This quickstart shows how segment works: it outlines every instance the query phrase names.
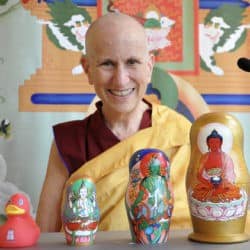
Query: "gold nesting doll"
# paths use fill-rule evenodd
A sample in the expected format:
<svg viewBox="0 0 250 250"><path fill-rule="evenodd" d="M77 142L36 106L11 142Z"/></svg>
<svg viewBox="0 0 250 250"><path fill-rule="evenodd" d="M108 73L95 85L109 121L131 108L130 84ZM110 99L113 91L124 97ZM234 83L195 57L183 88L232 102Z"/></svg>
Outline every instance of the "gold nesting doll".
<svg viewBox="0 0 250 250"><path fill-rule="evenodd" d="M244 232L246 220L248 201L249 173L245 162L243 150L243 130L238 120L230 114L222 112L211 112L201 116L193 123L190 134L191 146L191 156L186 178L186 186L189 206L193 228L193 232L187 237L191 240L210 243L226 243L241 242L249 240L249 236Z"/></svg>

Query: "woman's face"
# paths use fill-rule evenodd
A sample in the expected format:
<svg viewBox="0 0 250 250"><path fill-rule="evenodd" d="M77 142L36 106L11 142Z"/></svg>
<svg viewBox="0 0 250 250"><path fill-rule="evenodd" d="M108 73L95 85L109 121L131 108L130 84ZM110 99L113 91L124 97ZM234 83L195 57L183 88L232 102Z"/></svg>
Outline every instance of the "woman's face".
<svg viewBox="0 0 250 250"><path fill-rule="evenodd" d="M99 96L103 103L103 109L116 113L124 113L132 111L136 107L143 97L146 91L147 85L150 82L153 65L153 57L149 55L146 42L142 32L138 32L136 28L129 28L129 32L118 30L115 28L110 30L110 27L106 27L106 33L101 31L95 34L91 39L93 48L88 56L88 65L87 72L90 84L93 84L97 95Z"/></svg>

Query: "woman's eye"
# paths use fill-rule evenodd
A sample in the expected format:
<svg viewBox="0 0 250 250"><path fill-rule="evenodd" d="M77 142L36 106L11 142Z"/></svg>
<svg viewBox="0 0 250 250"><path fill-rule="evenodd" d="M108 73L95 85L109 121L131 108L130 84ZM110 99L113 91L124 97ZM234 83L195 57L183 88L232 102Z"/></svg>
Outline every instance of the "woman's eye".
<svg viewBox="0 0 250 250"><path fill-rule="evenodd" d="M101 61L100 66L113 66L114 64L112 61L108 60L106 61L102 62Z"/></svg>
<svg viewBox="0 0 250 250"><path fill-rule="evenodd" d="M130 65L134 65L139 63L139 61L135 59L129 59L128 61L127 59L127 64Z"/></svg>

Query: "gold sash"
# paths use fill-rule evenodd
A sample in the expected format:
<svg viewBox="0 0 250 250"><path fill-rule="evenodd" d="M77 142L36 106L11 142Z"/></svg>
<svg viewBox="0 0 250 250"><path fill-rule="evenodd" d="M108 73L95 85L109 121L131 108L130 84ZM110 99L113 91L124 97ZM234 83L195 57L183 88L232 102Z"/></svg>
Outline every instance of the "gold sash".
<svg viewBox="0 0 250 250"><path fill-rule="evenodd" d="M96 185L97 191L97 200L101 214L101 219L99 225L99 230L129 230L125 206L124 198L128 182L129 170L129 159L135 151L145 148L158 148L165 152L169 158L171 163L171 178L175 196L174 209L171 225L171 228L185 228L191 226L190 222L189 213L186 196L185 181L185 177L190 155L189 135L190 123L183 117L172 110L164 106L152 104L152 127L144 129L132 136L114 146L86 163L74 173L70 177L65 186L66 187L75 180L84 176L88 176L92 178Z"/></svg>

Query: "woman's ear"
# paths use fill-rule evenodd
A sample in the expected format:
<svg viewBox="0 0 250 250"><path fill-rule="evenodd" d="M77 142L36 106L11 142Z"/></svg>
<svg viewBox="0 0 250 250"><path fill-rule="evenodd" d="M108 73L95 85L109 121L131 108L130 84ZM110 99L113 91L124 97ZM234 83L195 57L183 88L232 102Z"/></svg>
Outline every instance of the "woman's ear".
<svg viewBox="0 0 250 250"><path fill-rule="evenodd" d="M89 84L92 85L91 80L89 67L89 63L86 55L83 55L80 60L80 62L83 68L85 73L87 76Z"/></svg>
<svg viewBox="0 0 250 250"><path fill-rule="evenodd" d="M148 58L147 66L148 70L148 74L149 82L151 81L153 70L155 62L155 57L153 53L149 53Z"/></svg>
<svg viewBox="0 0 250 250"><path fill-rule="evenodd" d="M149 53L149 63L148 61L150 71L152 75L154 65L155 63L155 55L153 53Z"/></svg>

